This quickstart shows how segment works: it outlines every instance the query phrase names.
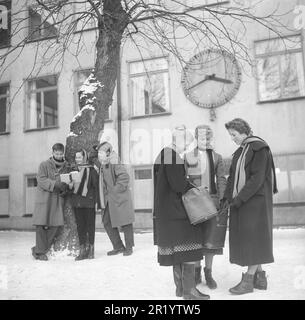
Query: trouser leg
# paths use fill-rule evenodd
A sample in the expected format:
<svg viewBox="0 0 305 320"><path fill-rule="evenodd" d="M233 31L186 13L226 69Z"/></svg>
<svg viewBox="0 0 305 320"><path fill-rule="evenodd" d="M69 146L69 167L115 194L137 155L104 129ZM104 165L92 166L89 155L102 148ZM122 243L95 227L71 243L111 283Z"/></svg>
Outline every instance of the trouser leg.
<svg viewBox="0 0 305 320"><path fill-rule="evenodd" d="M89 244L93 245L95 241L95 222L96 216L94 208L88 208L87 211L86 215L87 219L87 231L89 240Z"/></svg>
<svg viewBox="0 0 305 320"><path fill-rule="evenodd" d="M134 238L133 225L131 224L126 225L122 226L122 230L124 233L125 245L128 250L134 246Z"/></svg>
<svg viewBox="0 0 305 320"><path fill-rule="evenodd" d="M120 237L119 231L118 228L113 228L111 224L109 209L109 207L107 204L103 217L103 221L104 227L111 242L115 251L123 247L124 246Z"/></svg>
<svg viewBox="0 0 305 320"><path fill-rule="evenodd" d="M35 253L39 255L40 254L46 254L50 248L52 244L58 230L58 227L48 227L48 229L45 229L44 226L36 226L36 240Z"/></svg>
<svg viewBox="0 0 305 320"><path fill-rule="evenodd" d="M86 243L86 213L83 208L76 208L74 209L75 213L75 217L77 226L78 235L79 239L79 244L81 245L85 245Z"/></svg>

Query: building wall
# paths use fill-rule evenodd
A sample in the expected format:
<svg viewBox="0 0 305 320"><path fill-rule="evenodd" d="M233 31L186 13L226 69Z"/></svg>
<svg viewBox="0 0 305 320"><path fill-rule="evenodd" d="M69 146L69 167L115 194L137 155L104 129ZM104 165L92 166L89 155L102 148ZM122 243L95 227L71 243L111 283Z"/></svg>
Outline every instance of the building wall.
<svg viewBox="0 0 305 320"><path fill-rule="evenodd" d="M132 190L138 190L134 197L134 203L141 203L142 197L146 204L136 208L136 228L152 228L152 199L151 179L140 183L150 183L150 187L141 188L135 178L135 169L150 169L157 154L162 146L169 142L168 134L160 145L156 132L168 132L177 125L184 124L192 131L198 124L209 124L214 132L214 144L216 151L222 154L228 160L236 148L225 129L224 123L236 117L247 119L255 134L265 139L270 145L274 155L300 154L305 159L305 127L303 123L305 118L304 99L258 104L257 89L257 82L249 65L240 62L243 69L241 86L237 94L229 103L216 109L216 119L211 122L209 111L195 106L184 95L181 84L181 66L172 55L165 56L168 60L170 111L166 114L133 118L131 113L129 71L130 62L141 59L137 48L127 40L122 47L121 70L122 133L121 140L121 156L130 173ZM25 190L25 176L35 174L40 162L47 159L51 154L51 147L56 142L64 143L69 131L69 124L77 109L75 102L75 71L93 68L95 55L94 51L95 31L86 31L85 38L86 49L78 56L78 60L68 54L65 58L62 71L59 66L46 66L39 75L58 74L58 105L59 119L58 128L26 131L25 127L26 87L21 85L31 71L34 60L33 53L39 41L27 44L22 54L5 73L0 83L10 82L10 96L13 97L10 113L10 127L9 134L0 135L0 148L5 151L0 153L0 178L9 176L9 217L0 217L0 229L6 228L27 229L32 228L32 217L26 217ZM305 198L304 201L296 201L292 203L275 204L274 225L294 225L305 224ZM248 27L246 40L254 55L254 41L268 38L269 34L260 27L254 28ZM117 101L115 95L111 113L111 120L105 123L105 132L114 138L118 128L117 115ZM157 48L142 52L145 58L164 56ZM282 10L293 9L299 1L287 1L281 1ZM267 1L264 6L257 9L260 13L275 6L279 1ZM191 42L186 42L185 46L190 46L189 59L194 53ZM285 23L293 27L293 13ZM97 218L97 227L101 227L101 222ZM305 56L303 39L303 61Z"/></svg>

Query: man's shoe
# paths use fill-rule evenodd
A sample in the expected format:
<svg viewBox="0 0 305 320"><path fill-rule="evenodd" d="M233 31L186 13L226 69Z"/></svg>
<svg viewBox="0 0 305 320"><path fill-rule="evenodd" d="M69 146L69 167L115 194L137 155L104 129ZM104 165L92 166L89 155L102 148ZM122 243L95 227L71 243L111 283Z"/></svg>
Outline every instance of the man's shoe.
<svg viewBox="0 0 305 320"><path fill-rule="evenodd" d="M242 275L242 279L240 283L234 287L228 290L233 294L236 295L240 295L253 292L254 284L254 275L251 275L247 273L243 273Z"/></svg>
<svg viewBox="0 0 305 320"><path fill-rule="evenodd" d="M254 276L254 288L256 289L263 290L267 290L267 280L266 276L265 271L257 271Z"/></svg>
<svg viewBox="0 0 305 320"><path fill-rule="evenodd" d="M87 258L87 253L85 245L80 245L79 255L75 258L75 261L78 261L83 260Z"/></svg>
<svg viewBox="0 0 305 320"><path fill-rule="evenodd" d="M94 259L94 245L91 245L90 243L89 248L89 249L87 257L89 259Z"/></svg>
<svg viewBox="0 0 305 320"><path fill-rule="evenodd" d="M114 249L108 252L107 253L108 256L116 255L122 253L124 253L125 249L125 247L123 247L119 249Z"/></svg>
<svg viewBox="0 0 305 320"><path fill-rule="evenodd" d="M133 251L133 249L131 248L126 248L123 253L123 256L128 256L132 255Z"/></svg>

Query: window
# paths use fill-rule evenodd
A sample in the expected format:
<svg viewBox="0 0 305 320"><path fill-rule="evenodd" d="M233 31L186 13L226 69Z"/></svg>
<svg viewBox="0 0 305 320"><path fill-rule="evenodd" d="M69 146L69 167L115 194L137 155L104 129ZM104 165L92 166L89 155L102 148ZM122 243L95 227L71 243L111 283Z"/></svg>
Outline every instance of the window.
<svg viewBox="0 0 305 320"><path fill-rule="evenodd" d="M30 81L28 83L28 96L26 118L26 129L35 129L53 127L58 125L58 112L57 89L57 76L48 76Z"/></svg>
<svg viewBox="0 0 305 320"><path fill-rule="evenodd" d="M93 15L89 14L90 12L94 14L91 4L87 1L81 1L79 0L74 2L74 12L76 13L80 13L74 16L77 17L78 21L76 30L79 31L95 28L97 27L97 20Z"/></svg>
<svg viewBox="0 0 305 320"><path fill-rule="evenodd" d="M298 155L288 155L274 156L274 160L276 169L277 182L279 193L274 196L274 203L305 202L305 154L300 154Z"/></svg>
<svg viewBox="0 0 305 320"><path fill-rule="evenodd" d="M135 62L131 62L129 66L130 86L130 96L132 112L132 116L140 116L164 113L169 111L169 85L168 62L166 58L159 58L148 60Z"/></svg>
<svg viewBox="0 0 305 320"><path fill-rule="evenodd" d="M133 191L135 209L137 210L142 209L152 209L153 205L152 200L153 202L153 187L152 172L152 168L142 167L140 168L134 168L134 186Z"/></svg>
<svg viewBox="0 0 305 320"><path fill-rule="evenodd" d="M257 62L258 96L259 94L258 100L261 102L267 101L288 99L300 97L305 97L305 85L304 72L303 53L301 36L290 36L283 39L279 38L268 40L264 40L255 42L255 54Z"/></svg>
<svg viewBox="0 0 305 320"><path fill-rule="evenodd" d="M9 124L8 126L9 120L9 85L5 84L4 85L0 85L0 134L3 133L8 132L9 130Z"/></svg>
<svg viewBox="0 0 305 320"><path fill-rule="evenodd" d="M5 216L9 215L9 178L7 177L0 177L0 204L1 202L0 211L0 216Z"/></svg>
<svg viewBox="0 0 305 320"><path fill-rule="evenodd" d="M84 69L86 70L81 70L76 72L75 75L75 103L76 107L75 109L76 113L78 113L80 109L79 102L79 90L83 84L89 76L92 70L93 69ZM110 119L111 111L111 106L110 106L106 115L106 119L104 120L108 120ZM115 96L115 93L114 94Z"/></svg>
<svg viewBox="0 0 305 320"><path fill-rule="evenodd" d="M57 22L54 19L54 15L49 13L49 11L44 9L40 6L34 6L29 8L29 38L30 40L34 40L53 37L57 36L58 32L57 28L53 24Z"/></svg>
<svg viewBox="0 0 305 320"><path fill-rule="evenodd" d="M9 46L10 45L11 35L11 1L0 1L0 48Z"/></svg>
<svg viewBox="0 0 305 320"><path fill-rule="evenodd" d="M26 179L25 198L25 214L26 216L30 216L34 213L35 199L36 194L37 182L36 175L30 175L25 177Z"/></svg>

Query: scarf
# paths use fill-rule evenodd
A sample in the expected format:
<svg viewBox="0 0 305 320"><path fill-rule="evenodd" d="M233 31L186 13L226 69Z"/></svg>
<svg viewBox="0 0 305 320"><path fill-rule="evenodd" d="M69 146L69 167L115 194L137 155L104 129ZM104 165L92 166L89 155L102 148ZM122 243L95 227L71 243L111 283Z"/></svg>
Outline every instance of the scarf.
<svg viewBox="0 0 305 320"><path fill-rule="evenodd" d="M250 146L250 143L257 141L265 142L264 140L258 137L251 136L251 137L246 138L243 142L241 146L242 147L242 151L238 159L236 166L235 176L234 179L233 192L232 197L235 198L239 193L246 183L246 177L245 166L246 156ZM275 168L272 155L270 149L269 150L272 161L272 175L273 193L277 193L278 192L277 187L275 171Z"/></svg>
<svg viewBox="0 0 305 320"><path fill-rule="evenodd" d="M88 166L84 167L82 167L79 172L81 179L80 177L80 182L74 182L74 189L73 193L81 196L86 197L88 192L88 188L90 173L90 167Z"/></svg>
<svg viewBox="0 0 305 320"><path fill-rule="evenodd" d="M53 157L49 158L52 160L50 161L54 161L53 162L58 170L62 169L63 165L64 167L65 161L64 159L60 160L58 160Z"/></svg>
<svg viewBox="0 0 305 320"><path fill-rule="evenodd" d="M100 203L101 209L105 209L105 205L104 192L104 185L103 172L102 165L99 169L99 193Z"/></svg>

